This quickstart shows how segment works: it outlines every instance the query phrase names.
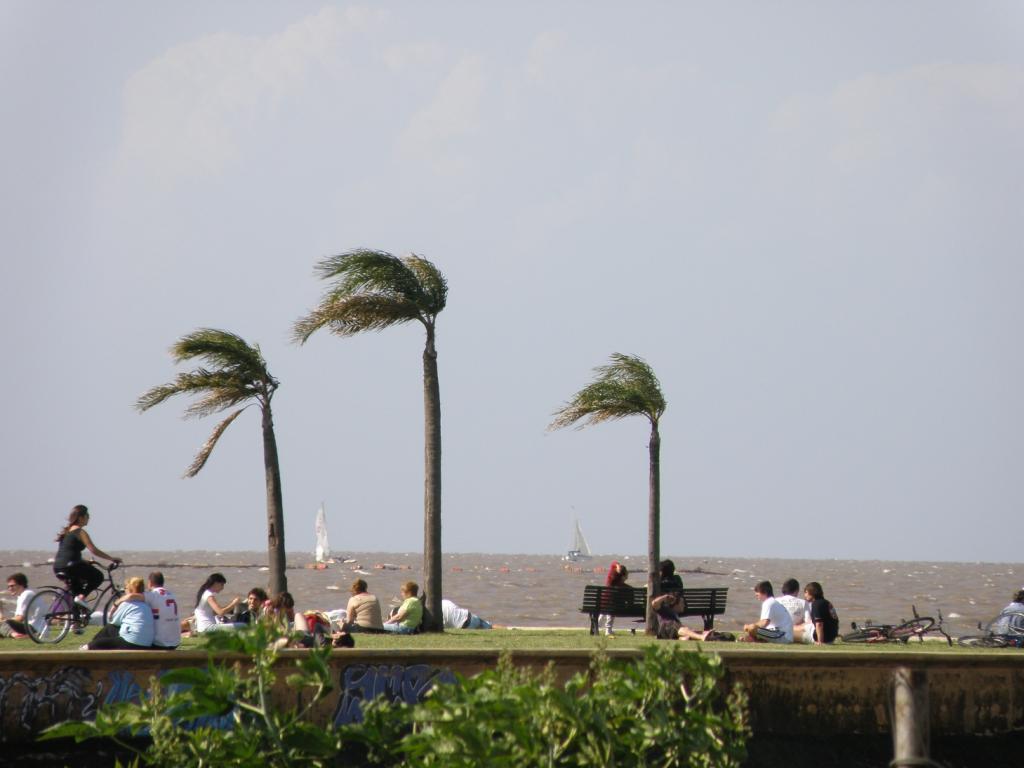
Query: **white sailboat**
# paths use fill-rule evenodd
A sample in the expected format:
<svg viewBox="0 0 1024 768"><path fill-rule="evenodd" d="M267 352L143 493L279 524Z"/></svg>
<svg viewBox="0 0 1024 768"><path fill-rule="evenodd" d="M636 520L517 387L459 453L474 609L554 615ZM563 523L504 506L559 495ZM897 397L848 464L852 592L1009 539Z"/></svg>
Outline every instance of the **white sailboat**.
<svg viewBox="0 0 1024 768"><path fill-rule="evenodd" d="M583 533L580 521L576 519L574 525L571 544L569 550L562 560L573 562L591 558L592 554L588 543Z"/></svg>
<svg viewBox="0 0 1024 768"><path fill-rule="evenodd" d="M328 537L326 521L325 504L321 503L316 516L315 527L315 545L314 554L315 562L314 567L318 569L322 569L326 568L328 563L333 561L330 556L330 549Z"/></svg>

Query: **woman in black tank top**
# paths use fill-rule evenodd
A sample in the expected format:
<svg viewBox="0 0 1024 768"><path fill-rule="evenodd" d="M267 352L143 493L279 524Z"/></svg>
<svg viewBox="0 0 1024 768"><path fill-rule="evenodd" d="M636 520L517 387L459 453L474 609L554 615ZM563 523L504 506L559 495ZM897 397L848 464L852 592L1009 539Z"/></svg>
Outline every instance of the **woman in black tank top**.
<svg viewBox="0 0 1024 768"><path fill-rule="evenodd" d="M109 555L98 548L84 529L89 521L89 510L83 505L76 505L70 513L67 525L61 530L56 539L59 545L53 567L55 573L64 573L77 599L83 599L103 582L103 574L90 563L82 560L82 552L87 549L96 556L118 563L122 562L120 558Z"/></svg>

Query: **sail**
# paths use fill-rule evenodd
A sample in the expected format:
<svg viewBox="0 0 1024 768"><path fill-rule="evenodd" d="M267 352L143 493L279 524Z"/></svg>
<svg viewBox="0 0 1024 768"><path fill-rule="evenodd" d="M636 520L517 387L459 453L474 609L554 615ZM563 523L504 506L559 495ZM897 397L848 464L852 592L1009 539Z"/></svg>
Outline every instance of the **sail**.
<svg viewBox="0 0 1024 768"><path fill-rule="evenodd" d="M314 554L317 563L322 563L327 561L330 556L330 551L327 532L325 508L322 503L316 515L315 529L316 541Z"/></svg>
<svg viewBox="0 0 1024 768"><path fill-rule="evenodd" d="M584 556L588 557L592 554L588 543L583 533L580 521L577 519L575 523L574 537L572 550Z"/></svg>

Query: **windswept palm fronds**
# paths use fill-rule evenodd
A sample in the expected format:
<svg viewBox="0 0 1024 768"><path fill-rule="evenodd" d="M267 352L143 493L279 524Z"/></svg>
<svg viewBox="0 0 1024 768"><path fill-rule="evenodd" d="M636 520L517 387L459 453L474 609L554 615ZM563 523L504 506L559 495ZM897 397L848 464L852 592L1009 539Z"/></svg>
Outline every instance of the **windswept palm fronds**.
<svg viewBox="0 0 1024 768"><path fill-rule="evenodd" d="M595 368L595 378L558 411L548 429L556 429L574 425L579 429L585 426L636 415L646 416L655 425L664 412L666 405L658 379L649 365L642 358L613 352L610 364Z"/></svg>
<svg viewBox="0 0 1024 768"><path fill-rule="evenodd" d="M630 416L644 416L650 422L651 430L649 445L648 567L648 594L652 600L658 593L660 585L658 570L660 559L660 441L659 422L666 409L666 402L659 382L652 368L641 358L614 352L608 364L594 368L594 380L578 392L555 414L549 431L574 425L578 429L591 424L597 424ZM654 630L654 615L648 608L648 631Z"/></svg>
<svg viewBox="0 0 1024 768"><path fill-rule="evenodd" d="M134 405L142 413L178 395L194 396L198 398L185 409L185 418L201 418L244 404L258 404L262 412L262 426L267 494L269 586L274 595L286 590L283 502L278 459L271 410L271 399L280 384L270 373L258 345L250 345L238 335L220 329L202 328L179 339L169 350L176 364L197 360L208 366L177 374L171 382L153 387L139 397ZM225 430L249 405L236 410L217 425L186 471L184 477L194 477L204 467Z"/></svg>
<svg viewBox="0 0 1024 768"><path fill-rule="evenodd" d="M425 524L424 562L426 604L436 622L426 629L440 630L442 586L441 547L441 439L440 400L435 331L436 317L446 306L448 286L444 276L433 263L415 254L400 258L382 251L358 249L324 259L316 265L316 274L328 283L319 305L293 325L293 340L302 345L317 331L322 329L342 337L416 321L422 324L426 333L423 361L425 424Z"/></svg>

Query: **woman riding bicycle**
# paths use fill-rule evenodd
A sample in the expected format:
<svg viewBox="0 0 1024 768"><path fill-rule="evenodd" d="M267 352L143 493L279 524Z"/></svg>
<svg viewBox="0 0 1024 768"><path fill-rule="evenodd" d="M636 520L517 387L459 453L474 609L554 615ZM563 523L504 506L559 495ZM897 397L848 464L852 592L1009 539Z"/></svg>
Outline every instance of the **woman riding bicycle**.
<svg viewBox="0 0 1024 768"><path fill-rule="evenodd" d="M82 553L86 548L94 555L120 564L123 559L109 555L98 548L84 528L89 523L89 512L85 505L76 505L71 511L67 524L59 533L56 539L59 545L53 567L55 574L63 571L77 600L84 603L85 598L103 582L104 576L96 567L82 559Z"/></svg>

